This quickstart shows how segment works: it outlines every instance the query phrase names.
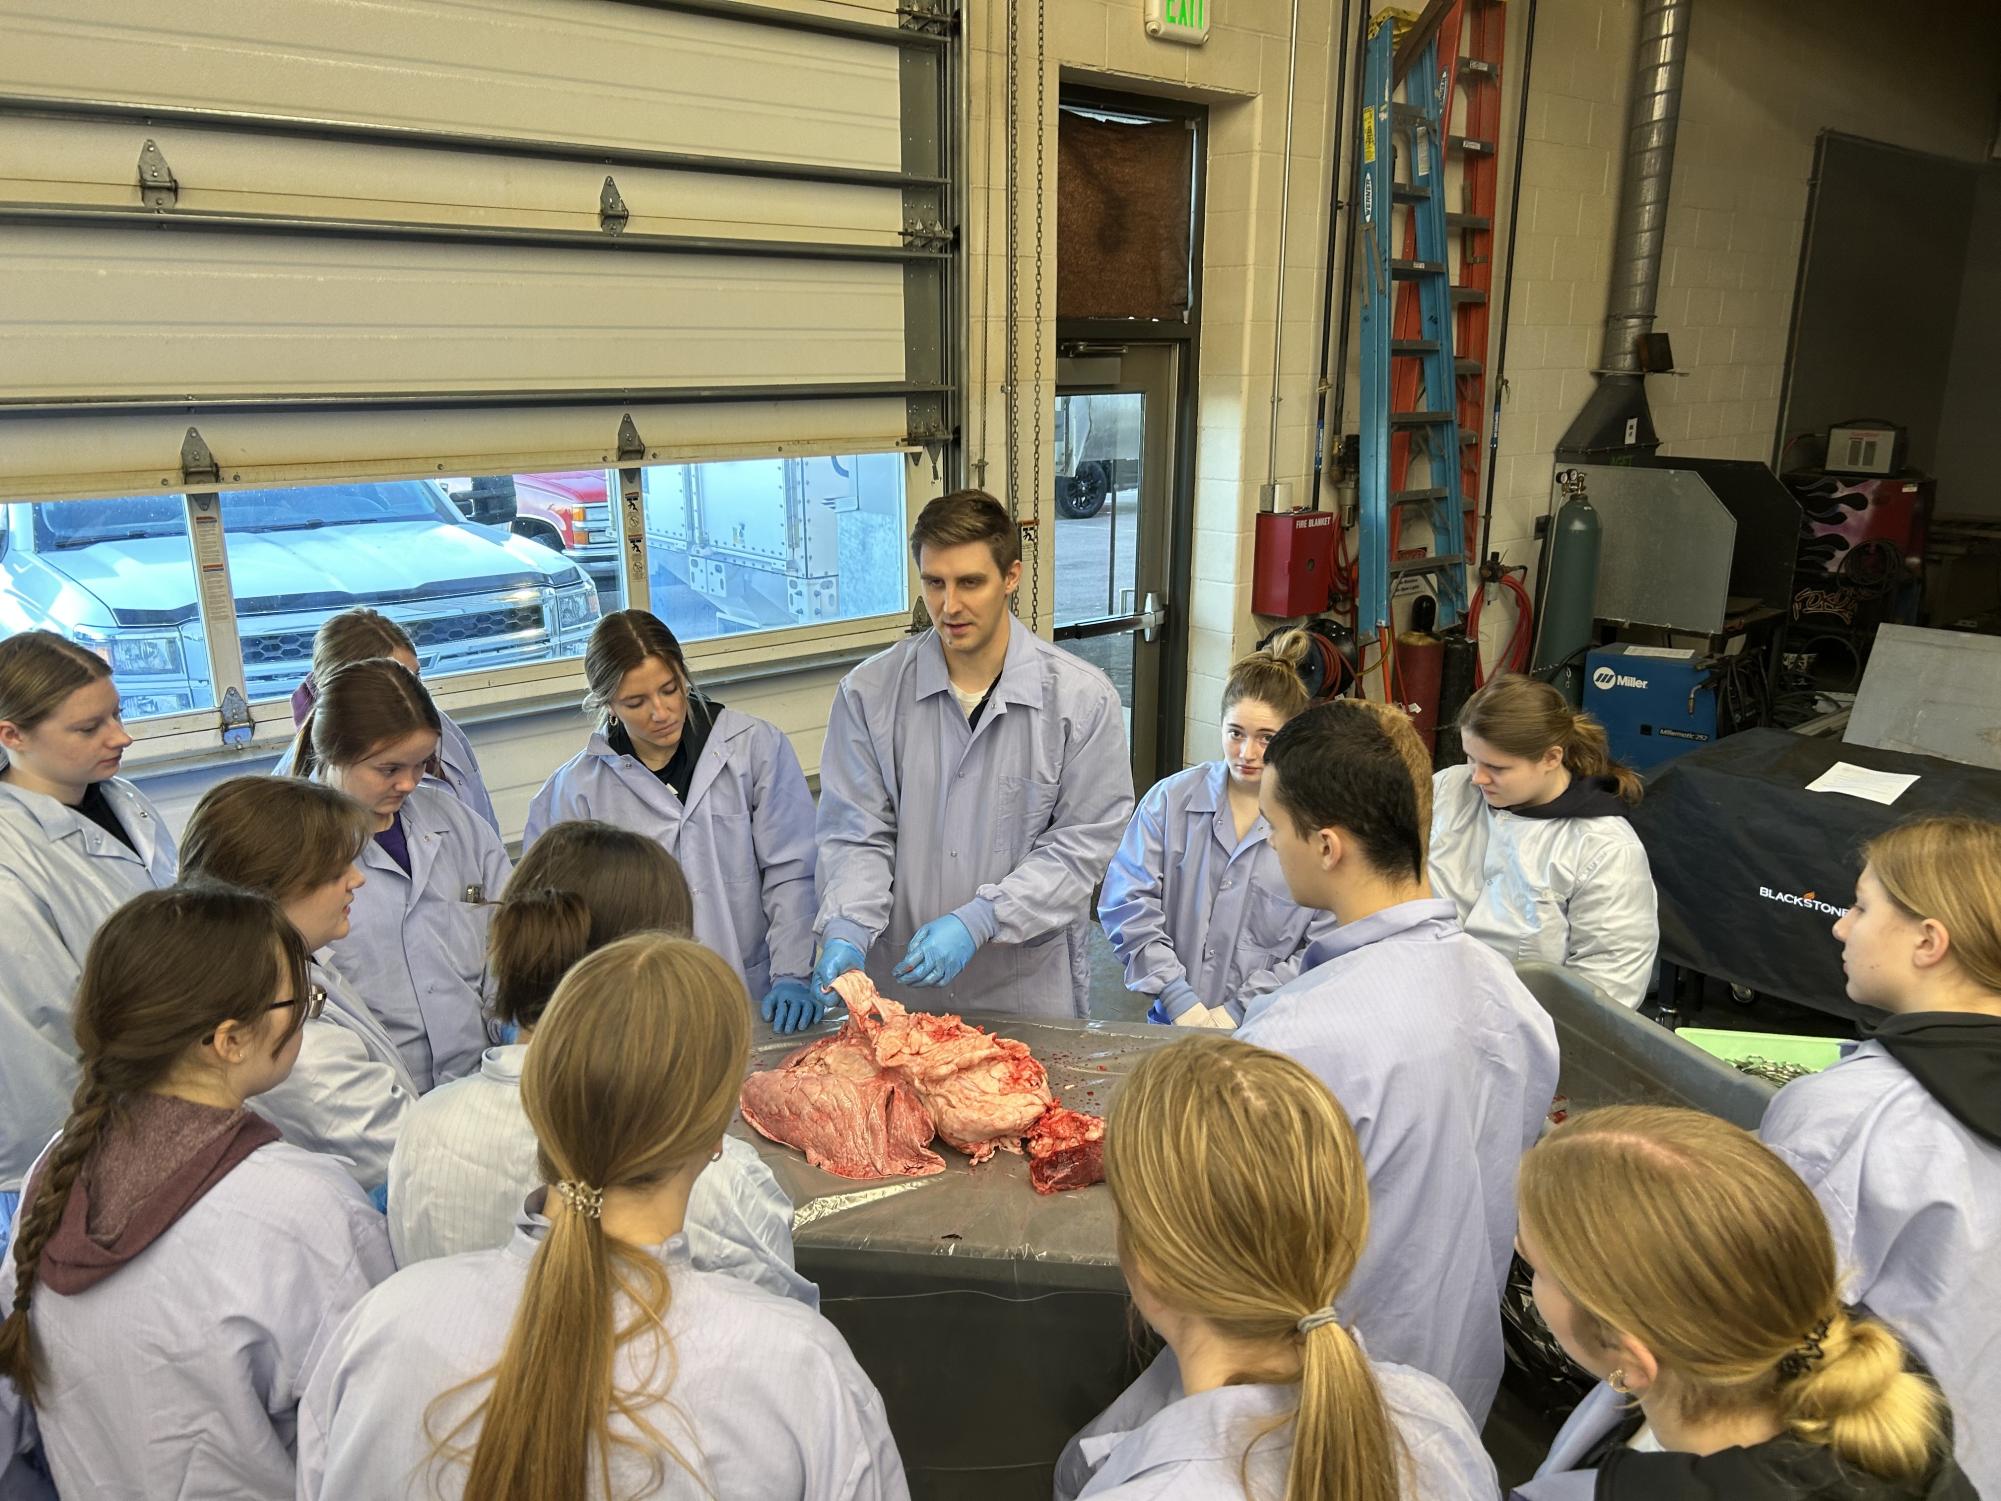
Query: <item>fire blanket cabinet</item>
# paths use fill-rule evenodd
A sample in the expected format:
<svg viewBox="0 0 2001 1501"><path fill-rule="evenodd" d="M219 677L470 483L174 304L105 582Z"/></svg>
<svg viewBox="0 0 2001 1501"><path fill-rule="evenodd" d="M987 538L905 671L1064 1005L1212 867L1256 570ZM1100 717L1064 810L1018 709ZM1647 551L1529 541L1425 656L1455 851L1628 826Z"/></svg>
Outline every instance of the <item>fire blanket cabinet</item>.
<svg viewBox="0 0 2001 1501"><path fill-rule="evenodd" d="M1334 585L1335 514L1321 511L1263 512L1256 517L1252 609L1256 614L1280 617L1297 617L1325 611L1331 603Z"/></svg>

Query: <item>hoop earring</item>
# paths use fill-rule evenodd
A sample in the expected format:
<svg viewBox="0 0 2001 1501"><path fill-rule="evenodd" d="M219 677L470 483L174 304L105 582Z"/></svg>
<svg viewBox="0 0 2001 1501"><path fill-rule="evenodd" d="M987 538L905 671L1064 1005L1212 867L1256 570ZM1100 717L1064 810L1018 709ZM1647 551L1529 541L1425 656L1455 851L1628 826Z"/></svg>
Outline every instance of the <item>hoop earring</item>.
<svg viewBox="0 0 2001 1501"><path fill-rule="evenodd" d="M1625 1373L1624 1368L1617 1368L1607 1379L1607 1384L1618 1394L1628 1396L1632 1395L1630 1388L1625 1383Z"/></svg>

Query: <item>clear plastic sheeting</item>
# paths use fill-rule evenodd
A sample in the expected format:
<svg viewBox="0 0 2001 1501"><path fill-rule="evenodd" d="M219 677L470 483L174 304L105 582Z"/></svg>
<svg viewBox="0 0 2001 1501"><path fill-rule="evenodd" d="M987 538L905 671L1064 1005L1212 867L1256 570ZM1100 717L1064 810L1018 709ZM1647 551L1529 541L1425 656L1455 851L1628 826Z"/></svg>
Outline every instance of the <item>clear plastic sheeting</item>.
<svg viewBox="0 0 2001 1501"><path fill-rule="evenodd" d="M1101 1186L1046 1196L1033 1192L1026 1156L1003 1152L975 1169L963 1155L939 1144L947 1172L927 1178L856 1182L811 1167L799 1151L764 1139L739 1120L732 1129L756 1146L795 1204L795 1242L801 1258L865 1256L873 1263L902 1263L916 1275L1025 1290L1039 1288L1123 1292L1114 1243L1114 1218L1109 1193ZM1176 1039L1171 1029L1141 1024L1028 1019L973 1012L966 1021L1025 1043L1044 1066L1059 1103L1088 1114L1106 1115L1119 1082L1145 1051ZM817 1034L768 1039L753 1047L751 1069L771 1069ZM923 1265L947 1257L952 1267Z"/></svg>

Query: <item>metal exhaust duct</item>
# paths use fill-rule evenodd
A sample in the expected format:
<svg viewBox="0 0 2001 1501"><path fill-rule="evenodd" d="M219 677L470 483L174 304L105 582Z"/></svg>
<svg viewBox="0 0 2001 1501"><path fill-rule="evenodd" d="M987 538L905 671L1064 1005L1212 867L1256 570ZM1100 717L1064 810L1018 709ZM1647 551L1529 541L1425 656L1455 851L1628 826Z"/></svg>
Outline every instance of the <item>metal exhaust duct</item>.
<svg viewBox="0 0 2001 1501"><path fill-rule="evenodd" d="M1688 40L1690 0L1645 0L1641 14L1614 250L1611 287L1598 386L1556 447L1558 461L1601 459L1610 454L1651 454L1660 447L1644 386L1642 348L1654 322Z"/></svg>

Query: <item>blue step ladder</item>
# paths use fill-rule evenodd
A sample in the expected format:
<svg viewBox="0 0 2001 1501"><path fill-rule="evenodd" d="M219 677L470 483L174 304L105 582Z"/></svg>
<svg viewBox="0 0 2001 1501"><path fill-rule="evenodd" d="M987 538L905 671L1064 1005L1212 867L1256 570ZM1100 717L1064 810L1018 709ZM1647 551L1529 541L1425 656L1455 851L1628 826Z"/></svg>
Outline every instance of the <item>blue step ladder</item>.
<svg viewBox="0 0 2001 1501"><path fill-rule="evenodd" d="M1360 174L1362 237L1360 341L1361 398L1357 634L1362 640L1394 626L1391 591L1396 580L1414 575L1428 579L1437 601L1438 630L1462 620L1468 599L1454 362L1452 305L1444 179L1443 79L1438 70L1436 30L1400 84L1395 78L1396 18L1387 12L1376 21L1365 55ZM1398 560L1390 558L1390 515L1396 506L1420 507L1431 529L1431 555ZM1429 469L1425 484L1393 493L1389 490L1392 436L1406 433ZM1422 396L1413 410L1392 410L1392 361L1413 359L1420 363ZM1421 337L1397 340L1393 333L1396 282L1418 285ZM1394 207L1406 204L1416 224L1416 258L1405 260L1392 252Z"/></svg>

